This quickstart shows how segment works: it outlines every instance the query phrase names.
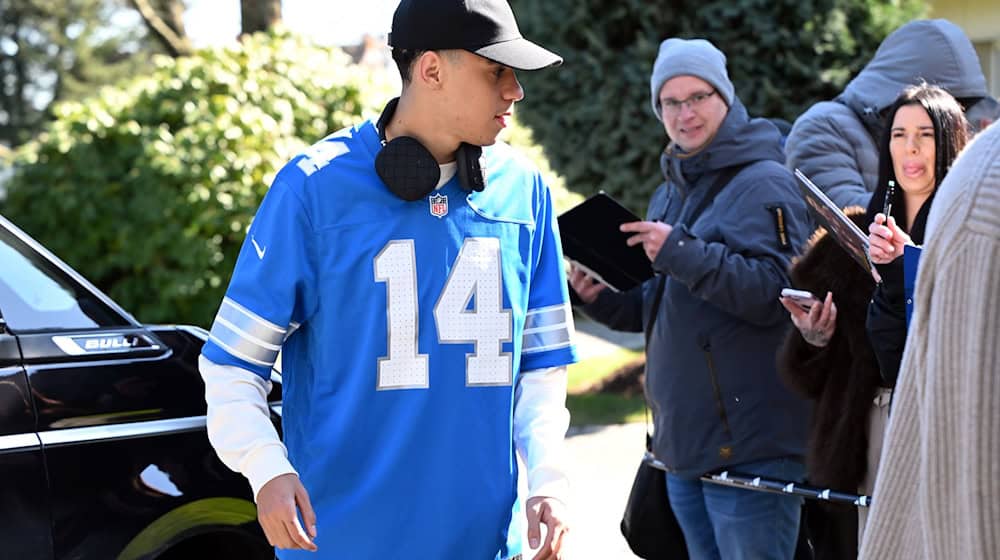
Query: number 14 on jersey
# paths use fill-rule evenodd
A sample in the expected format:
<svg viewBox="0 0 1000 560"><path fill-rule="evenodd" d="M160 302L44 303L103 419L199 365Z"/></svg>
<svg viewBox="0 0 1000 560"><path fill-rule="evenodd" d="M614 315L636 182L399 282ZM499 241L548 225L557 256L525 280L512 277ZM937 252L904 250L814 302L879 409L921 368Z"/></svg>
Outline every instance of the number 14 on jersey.
<svg viewBox="0 0 1000 560"><path fill-rule="evenodd" d="M512 383L512 354L502 351L502 344L512 341L512 311L503 307L502 273L499 238L468 238L464 243L433 309L438 342L443 343L474 343L474 352L466 356L466 385L471 386L487 386L508 385ZM375 282L386 283L388 355L379 358L377 389L429 388L429 355L419 353L419 299L416 256L413 239L389 241L374 259ZM469 305L473 300L475 306L470 310Z"/></svg>

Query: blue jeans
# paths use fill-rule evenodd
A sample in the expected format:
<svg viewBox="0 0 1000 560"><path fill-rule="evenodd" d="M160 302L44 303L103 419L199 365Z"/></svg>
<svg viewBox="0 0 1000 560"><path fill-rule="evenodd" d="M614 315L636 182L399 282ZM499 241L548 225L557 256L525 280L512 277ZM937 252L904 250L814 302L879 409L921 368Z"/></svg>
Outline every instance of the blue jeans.
<svg viewBox="0 0 1000 560"><path fill-rule="evenodd" d="M668 473L666 477L670 504L684 535L691 560L791 560L794 556L799 528L802 499L798 497L717 485L696 480L682 479ZM768 478L800 482L804 479L805 469L803 463L787 458L732 465L728 470L742 474L753 474Z"/></svg>

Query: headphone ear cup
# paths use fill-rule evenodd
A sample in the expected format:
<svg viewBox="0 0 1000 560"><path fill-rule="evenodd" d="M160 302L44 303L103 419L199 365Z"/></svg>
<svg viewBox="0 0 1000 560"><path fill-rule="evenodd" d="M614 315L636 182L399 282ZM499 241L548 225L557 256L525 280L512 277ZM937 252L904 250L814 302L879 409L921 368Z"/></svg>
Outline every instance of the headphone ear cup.
<svg viewBox="0 0 1000 560"><path fill-rule="evenodd" d="M392 193L402 199L411 202L424 198L436 187L440 177L440 167L429 151L414 138L402 136L394 139L386 144L378 154L375 161L376 172Z"/></svg>
<svg viewBox="0 0 1000 560"><path fill-rule="evenodd" d="M484 162L482 147L465 143L461 143L456 155L457 167L457 173L461 184L467 191L483 191L486 185L486 179Z"/></svg>

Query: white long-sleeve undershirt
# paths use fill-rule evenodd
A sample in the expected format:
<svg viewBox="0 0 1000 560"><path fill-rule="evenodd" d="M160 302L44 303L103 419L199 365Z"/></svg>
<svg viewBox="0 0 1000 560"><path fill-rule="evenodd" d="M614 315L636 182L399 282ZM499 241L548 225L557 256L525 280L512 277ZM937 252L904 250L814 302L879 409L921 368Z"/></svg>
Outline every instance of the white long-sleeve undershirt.
<svg viewBox="0 0 1000 560"><path fill-rule="evenodd" d="M220 365L201 356L198 364L206 387L207 425L209 439L223 463L231 469L242 474L248 479L255 499L263 485L277 476L297 472L287 458L287 451L271 421L266 399L272 384L252 372L233 366ZM566 386L566 367L559 367L521 372L516 389L513 424L514 442L526 466L529 497L546 496L568 502L569 486L564 470L564 440L569 421L569 414L565 406Z"/></svg>

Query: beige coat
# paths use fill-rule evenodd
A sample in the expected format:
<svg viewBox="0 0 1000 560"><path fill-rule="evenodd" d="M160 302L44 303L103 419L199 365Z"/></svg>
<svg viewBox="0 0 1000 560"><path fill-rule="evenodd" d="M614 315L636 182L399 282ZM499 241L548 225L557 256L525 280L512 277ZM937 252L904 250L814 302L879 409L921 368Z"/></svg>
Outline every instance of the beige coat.
<svg viewBox="0 0 1000 560"><path fill-rule="evenodd" d="M960 156L938 191L930 216L917 282L915 311L902 364L861 558L874 560L967 559L1000 559L1000 124L985 130Z"/></svg>

